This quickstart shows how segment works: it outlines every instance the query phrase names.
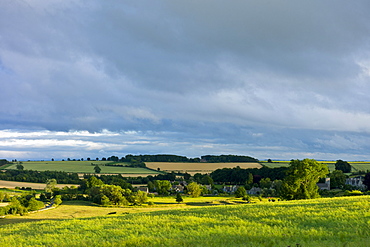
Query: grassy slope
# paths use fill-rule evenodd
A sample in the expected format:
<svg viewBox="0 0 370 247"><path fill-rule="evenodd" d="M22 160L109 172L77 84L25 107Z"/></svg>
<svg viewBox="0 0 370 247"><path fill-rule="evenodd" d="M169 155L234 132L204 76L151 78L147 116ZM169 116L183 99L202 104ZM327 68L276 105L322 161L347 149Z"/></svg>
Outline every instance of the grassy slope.
<svg viewBox="0 0 370 247"><path fill-rule="evenodd" d="M4 225L0 228L0 246L296 246L297 243L303 246L368 246L370 238L370 196L311 200L268 203L246 204L242 205L183 208L152 212L61 220L44 220L27 223Z"/></svg>
<svg viewBox="0 0 370 247"><path fill-rule="evenodd" d="M104 216L111 212L115 212L119 214L145 212L174 209L188 207L194 207L214 205L220 205L242 203L242 200L230 196L220 197L204 197L192 198L187 196L183 196L184 202L180 204L176 202L174 196L169 196L165 197L161 197L149 198L149 200L155 204L151 206L146 205L134 207L130 206L116 207L101 207L87 201L66 201L56 209L43 211L36 213L37 214L32 213L25 216L15 216L9 215L4 219L0 220L0 226L3 225L24 222L28 222L44 220L58 220L76 218L94 217L99 216Z"/></svg>
<svg viewBox="0 0 370 247"><path fill-rule="evenodd" d="M106 173L110 174L114 173L129 174L157 174L157 171L152 171L148 169L143 168L121 167L103 166L103 164L114 163L109 161L30 161L26 162L23 162L24 169L28 170L47 171L45 170L54 171L60 171L82 173L94 173L94 166L91 165L91 163L96 164L101 164L101 173ZM16 169L16 164L14 164L6 169Z"/></svg>
<svg viewBox="0 0 370 247"><path fill-rule="evenodd" d="M370 162L349 162L354 169L352 170L355 171L360 171L358 170L365 171L370 171Z"/></svg>

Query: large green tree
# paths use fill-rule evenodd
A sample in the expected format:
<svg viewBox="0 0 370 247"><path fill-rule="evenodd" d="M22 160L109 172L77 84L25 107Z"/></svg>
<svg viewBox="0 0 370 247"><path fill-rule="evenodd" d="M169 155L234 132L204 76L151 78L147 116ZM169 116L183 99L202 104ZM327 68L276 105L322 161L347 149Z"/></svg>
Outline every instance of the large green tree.
<svg viewBox="0 0 370 247"><path fill-rule="evenodd" d="M31 197L28 202L27 210L28 209L30 211L35 211L40 209L44 207L44 203L35 199L35 197Z"/></svg>
<svg viewBox="0 0 370 247"><path fill-rule="evenodd" d="M100 169L99 165L95 165L94 169L95 173L100 173L101 171L101 167Z"/></svg>
<svg viewBox="0 0 370 247"><path fill-rule="evenodd" d="M183 199L180 193L177 193L176 198L176 202L179 203L183 202Z"/></svg>
<svg viewBox="0 0 370 247"><path fill-rule="evenodd" d="M23 162L18 162L18 164L16 166L17 170L23 170L24 169Z"/></svg>
<svg viewBox="0 0 370 247"><path fill-rule="evenodd" d="M124 194L129 203L131 203L133 205L141 205L146 202L148 201L147 193L139 190L140 191L134 192L130 191L127 189Z"/></svg>
<svg viewBox="0 0 370 247"><path fill-rule="evenodd" d="M45 190L45 192L52 193L54 189L55 189L57 184L57 180L55 179L47 179Z"/></svg>
<svg viewBox="0 0 370 247"><path fill-rule="evenodd" d="M245 186L239 186L235 192L235 197L238 198L243 197L247 195L247 192L245 188L243 187Z"/></svg>
<svg viewBox="0 0 370 247"><path fill-rule="evenodd" d="M331 189L338 188L343 188L343 187L345 184L346 179L346 175L340 170L334 170L330 175L329 173L330 181L330 187Z"/></svg>
<svg viewBox="0 0 370 247"><path fill-rule="evenodd" d="M214 181L213 180L209 175L205 175L201 180L201 183L205 185L209 185L213 186L214 185Z"/></svg>
<svg viewBox="0 0 370 247"><path fill-rule="evenodd" d="M5 197L5 192L0 191L0 203L2 203Z"/></svg>
<svg viewBox="0 0 370 247"><path fill-rule="evenodd" d="M335 168L336 170L340 170L344 173L349 173L351 172L351 168L352 168L350 164L346 161L341 160L337 160L335 164Z"/></svg>
<svg viewBox="0 0 370 247"><path fill-rule="evenodd" d="M325 177L328 173L328 169L327 165L320 163L313 159L308 159L300 160L291 160L289 169L287 171L287 176L284 180L282 186L280 190L280 196L284 199L290 200L299 199L309 199L319 197L317 184L320 178Z"/></svg>
<svg viewBox="0 0 370 247"><path fill-rule="evenodd" d="M104 185L103 181L99 179L94 176L92 176L87 180L86 184L87 188L90 188Z"/></svg>
<svg viewBox="0 0 370 247"><path fill-rule="evenodd" d="M260 183L260 187L262 188L266 188L268 189L272 186L272 182L270 178L262 178L259 183Z"/></svg>
<svg viewBox="0 0 370 247"><path fill-rule="evenodd" d="M154 185L158 194L163 195L167 195L169 194L168 190L169 191L171 187L171 185L170 181L166 180L155 180L154 183Z"/></svg>
<svg viewBox="0 0 370 247"><path fill-rule="evenodd" d="M190 196L193 197L199 197L202 191L202 189L200 185L195 182L192 182L188 184L187 187L188 194L192 195Z"/></svg>

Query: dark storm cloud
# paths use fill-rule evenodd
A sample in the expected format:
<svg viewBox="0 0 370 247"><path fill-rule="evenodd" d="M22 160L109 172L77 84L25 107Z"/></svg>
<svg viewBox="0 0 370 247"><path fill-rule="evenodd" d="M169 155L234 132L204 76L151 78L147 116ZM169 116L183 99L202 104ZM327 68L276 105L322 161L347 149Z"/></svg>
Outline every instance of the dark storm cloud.
<svg viewBox="0 0 370 247"><path fill-rule="evenodd" d="M311 1L307 2L287 1L119 1L6 1L0 3L0 89L2 96L0 111L0 128L13 133L46 130L67 133L71 130L87 131L100 134L104 128L118 134L115 145L126 138L123 132L136 131L135 138L150 135L150 144L130 145L118 150L108 145L105 152L172 152L191 156L202 155L199 150L210 153L254 153L262 158L273 155L280 158L321 157L333 157L337 154L360 155L367 147L370 129L370 96L370 55L369 1ZM10 144L23 150L21 142ZM96 140L78 136L87 142ZM2 153L8 150L5 144Z"/></svg>

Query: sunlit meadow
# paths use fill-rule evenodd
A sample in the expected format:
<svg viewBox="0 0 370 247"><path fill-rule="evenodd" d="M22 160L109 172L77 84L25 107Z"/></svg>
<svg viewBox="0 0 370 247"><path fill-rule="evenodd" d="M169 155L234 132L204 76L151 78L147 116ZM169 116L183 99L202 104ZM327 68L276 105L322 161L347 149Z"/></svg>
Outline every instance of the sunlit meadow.
<svg viewBox="0 0 370 247"><path fill-rule="evenodd" d="M369 246L370 237L370 196L326 198L321 199L270 203L266 202L249 204L217 206L204 206L197 208L181 208L149 212L112 215L108 216L52 220L41 220L33 222L3 225L0 231L0 246L298 246ZM56 215L59 209L55 209Z"/></svg>

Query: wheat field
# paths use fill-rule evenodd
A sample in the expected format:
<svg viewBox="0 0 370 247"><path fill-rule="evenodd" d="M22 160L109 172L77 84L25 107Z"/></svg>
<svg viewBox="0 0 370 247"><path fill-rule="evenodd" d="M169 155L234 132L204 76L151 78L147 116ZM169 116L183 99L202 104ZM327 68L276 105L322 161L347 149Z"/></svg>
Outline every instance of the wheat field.
<svg viewBox="0 0 370 247"><path fill-rule="evenodd" d="M147 162L145 163L148 168L157 170L158 168L162 171L169 172L180 172L184 173L186 172L192 175L196 173L206 174L210 173L215 170L225 168L233 168L238 166L243 169L250 168L261 168L262 166L258 163L195 163L175 162Z"/></svg>

